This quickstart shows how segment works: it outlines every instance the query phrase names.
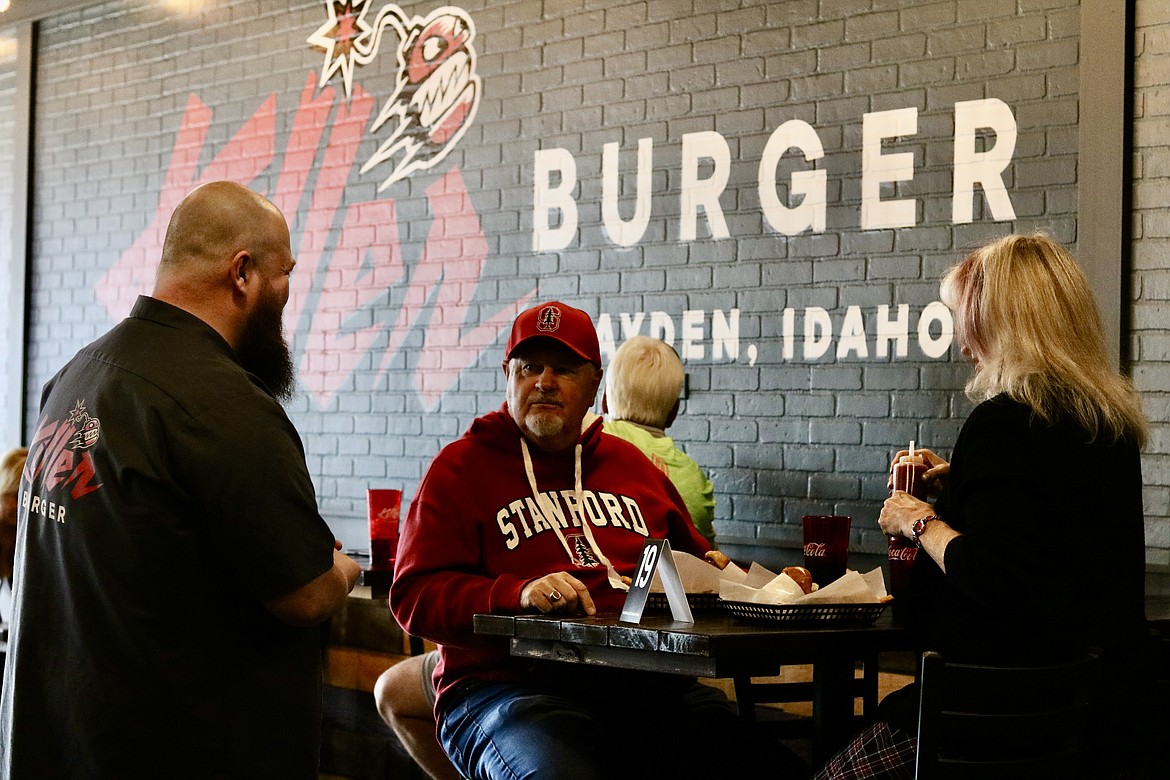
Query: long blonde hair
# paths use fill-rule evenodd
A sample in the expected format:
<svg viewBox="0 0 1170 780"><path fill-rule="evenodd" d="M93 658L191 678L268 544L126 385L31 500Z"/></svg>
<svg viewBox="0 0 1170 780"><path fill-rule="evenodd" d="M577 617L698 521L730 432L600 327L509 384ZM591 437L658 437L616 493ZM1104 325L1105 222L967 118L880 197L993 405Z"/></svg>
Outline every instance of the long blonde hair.
<svg viewBox="0 0 1170 780"><path fill-rule="evenodd" d="M956 329L960 344L972 353L976 369L966 388L969 398L978 402L1002 393L1031 408L1036 417L1049 424L1064 416L1078 422L1093 439L1103 435L1112 441L1129 436L1141 447L1146 443L1147 425L1139 399L1130 382L1114 370L1108 358L1100 315L1084 274L1068 250L1045 235L1010 235L975 250L946 273L941 284L942 299L956 314Z"/></svg>
<svg viewBox="0 0 1170 780"><path fill-rule="evenodd" d="M28 453L28 447L17 447L7 452L0 461L0 495L15 495L18 491L21 475Z"/></svg>

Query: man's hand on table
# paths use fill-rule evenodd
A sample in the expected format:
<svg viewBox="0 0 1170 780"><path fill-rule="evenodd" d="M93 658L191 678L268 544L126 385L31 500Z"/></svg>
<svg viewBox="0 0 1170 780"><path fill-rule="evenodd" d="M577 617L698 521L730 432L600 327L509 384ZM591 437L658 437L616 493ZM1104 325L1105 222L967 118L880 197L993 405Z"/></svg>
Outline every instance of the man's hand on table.
<svg viewBox="0 0 1170 780"><path fill-rule="evenodd" d="M530 581L523 587L520 598L521 609L549 613L556 612L570 614L583 613L590 616L596 613L596 607L586 587L582 582L565 572L557 572Z"/></svg>

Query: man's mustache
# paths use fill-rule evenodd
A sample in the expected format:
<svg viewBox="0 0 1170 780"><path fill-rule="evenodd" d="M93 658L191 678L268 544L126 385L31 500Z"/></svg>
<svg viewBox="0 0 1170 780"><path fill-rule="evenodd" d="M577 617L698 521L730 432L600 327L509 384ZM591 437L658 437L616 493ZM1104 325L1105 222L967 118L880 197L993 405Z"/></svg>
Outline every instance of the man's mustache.
<svg viewBox="0 0 1170 780"><path fill-rule="evenodd" d="M546 404L550 405L563 406L563 402L555 395L542 395L536 396L530 396L528 400L529 404Z"/></svg>

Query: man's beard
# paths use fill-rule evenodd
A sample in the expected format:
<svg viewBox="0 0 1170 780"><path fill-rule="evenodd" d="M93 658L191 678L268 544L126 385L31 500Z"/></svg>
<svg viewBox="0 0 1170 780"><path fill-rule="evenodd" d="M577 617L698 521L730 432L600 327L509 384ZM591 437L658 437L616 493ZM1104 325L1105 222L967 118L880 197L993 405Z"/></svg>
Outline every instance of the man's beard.
<svg viewBox="0 0 1170 780"><path fill-rule="evenodd" d="M296 384L296 375L288 345L283 336L282 306L276 295L267 295L261 299L256 308L247 316L238 353L240 361L245 370L258 377L277 400L283 403L292 399Z"/></svg>
<svg viewBox="0 0 1170 780"><path fill-rule="evenodd" d="M525 418L525 425L530 432L540 438L550 437L559 435L564 427L564 420L560 415L547 413L537 413L529 412Z"/></svg>

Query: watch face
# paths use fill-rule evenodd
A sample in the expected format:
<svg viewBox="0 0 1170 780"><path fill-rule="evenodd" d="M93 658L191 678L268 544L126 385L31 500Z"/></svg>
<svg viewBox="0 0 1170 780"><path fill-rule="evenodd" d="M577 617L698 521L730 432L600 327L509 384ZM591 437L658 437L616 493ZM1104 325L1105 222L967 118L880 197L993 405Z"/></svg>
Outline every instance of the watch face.
<svg viewBox="0 0 1170 780"><path fill-rule="evenodd" d="M930 516L925 518L921 518L913 522L911 533L911 538L917 545L920 535L923 533L927 523L933 520L938 519L937 516Z"/></svg>

